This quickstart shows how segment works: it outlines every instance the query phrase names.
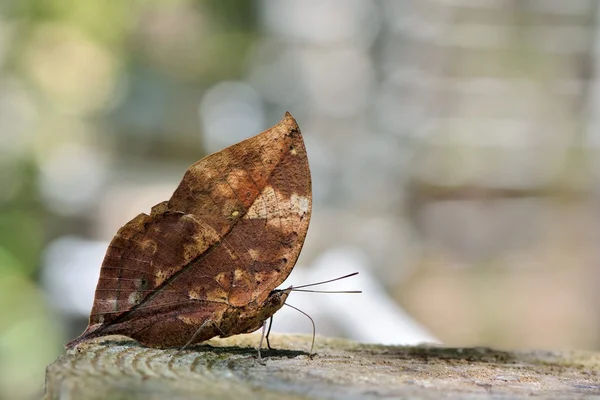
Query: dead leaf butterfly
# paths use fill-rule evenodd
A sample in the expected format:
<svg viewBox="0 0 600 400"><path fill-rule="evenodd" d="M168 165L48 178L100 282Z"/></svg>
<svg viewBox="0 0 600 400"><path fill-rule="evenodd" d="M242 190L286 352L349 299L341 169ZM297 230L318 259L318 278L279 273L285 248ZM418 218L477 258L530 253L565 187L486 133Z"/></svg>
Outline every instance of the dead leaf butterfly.
<svg viewBox="0 0 600 400"><path fill-rule="evenodd" d="M149 215L142 213L123 226L111 241L102 264L88 327L81 335L66 345L68 349L85 340L111 334L126 335L146 346L159 348L180 347L201 342L216 336L225 337L255 331L284 304L292 288L275 290L287 277L295 264L303 245L310 221L312 200L310 171L305 147L299 127L291 115L287 113L278 124L260 134L204 158L190 167L170 199L153 207Z"/></svg>

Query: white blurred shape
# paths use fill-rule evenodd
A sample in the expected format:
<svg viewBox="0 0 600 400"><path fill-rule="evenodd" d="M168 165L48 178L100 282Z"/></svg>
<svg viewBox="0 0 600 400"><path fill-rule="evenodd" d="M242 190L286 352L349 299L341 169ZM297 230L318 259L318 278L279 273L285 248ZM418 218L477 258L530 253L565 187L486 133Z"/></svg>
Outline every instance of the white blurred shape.
<svg viewBox="0 0 600 400"><path fill-rule="evenodd" d="M26 153L30 148L35 138L35 134L34 125L37 119L37 111L34 102L30 95L26 90L22 82L17 79L8 78L4 77L0 82L0 127L0 160L6 156L20 156Z"/></svg>
<svg viewBox="0 0 600 400"><path fill-rule="evenodd" d="M203 131L206 148L211 152L216 151L252 136L264 130L265 121L262 101L260 96L248 83L228 81L219 83L206 92L199 106L199 115Z"/></svg>
<svg viewBox="0 0 600 400"><path fill-rule="evenodd" d="M543 13L549 13L561 15L572 15L585 14L591 12L594 6L592 1L586 0L572 0L568 1L560 0L537 0L522 3L532 11ZM473 0L462 0L466 5Z"/></svg>
<svg viewBox="0 0 600 400"><path fill-rule="evenodd" d="M379 32L381 21L375 4L370 0L290 0L286 1L274 0L264 0L261 9L265 26L276 36L297 39L321 45L343 42L350 43L354 45L370 46Z"/></svg>
<svg viewBox="0 0 600 400"><path fill-rule="evenodd" d="M250 69L248 80L260 93L268 101L282 107L287 107L295 110L305 101L306 93L306 72L302 65L302 52L296 48L271 40L264 40L252 49L249 59Z"/></svg>
<svg viewBox="0 0 600 400"><path fill-rule="evenodd" d="M305 53L304 64L307 72L310 95L316 107L321 111L337 117L350 116L362 111L367 107L374 83L374 70L368 52L348 48L346 49L331 49L325 52L319 51Z"/></svg>
<svg viewBox="0 0 600 400"><path fill-rule="evenodd" d="M68 314L77 315L88 315L92 307L95 289L100 273L100 267L108 245L108 242L92 241L73 236L64 236L55 240L48 245L43 256L43 267L41 273L41 279L53 306Z"/></svg>
<svg viewBox="0 0 600 400"><path fill-rule="evenodd" d="M592 41L589 31L589 27L573 25L571 26L559 26L554 25L550 26L535 26L529 29L528 34L528 39L532 47L538 49L552 53L570 55L576 56L587 52Z"/></svg>
<svg viewBox="0 0 600 400"><path fill-rule="evenodd" d="M369 271L365 254L356 248L337 248L325 252L315 261L311 269L295 268L286 282L293 282L295 286L336 278L354 272L360 272L357 276L348 279L314 288L324 290L362 290L362 294L292 293L288 302L306 312L315 320L317 333L323 335L324 325L341 327L348 337L361 342L402 345L412 345L422 343L440 343L437 339L429 333L391 299ZM41 279L53 306L68 314L77 315L87 315L92 308L95 288L99 277L100 268L107 246L107 242L91 241L71 236L64 236L50 243L44 253ZM275 315L274 332L311 333L311 323L298 312L285 306ZM331 331L327 334L341 336L341 332Z"/></svg>
<svg viewBox="0 0 600 400"><path fill-rule="evenodd" d="M402 345L412 345L422 343L439 343L439 341L394 302L386 293L383 287L370 272L366 255L361 250L351 247L341 247L326 251L315 261L309 270L296 268L286 282L292 282L297 286L302 284L322 281L346 275L353 272L360 272L357 276L338 282L314 288L324 290L363 290L362 294L338 294L292 293L288 302L306 312L314 318L317 324L317 334L322 334L319 329L319 319L329 323L334 322L343 328L349 338L362 342ZM302 325L310 328L310 323L294 310L285 307L275 315L276 330L290 332L290 319L302 320ZM282 287L290 286L284 283ZM310 332L308 328L303 332Z"/></svg>
<svg viewBox="0 0 600 400"><path fill-rule="evenodd" d="M40 162L41 173L39 182L41 193L48 206L57 213L65 215L72 215L84 211L99 193L105 179L107 166L105 160L91 147L73 143L66 143L59 146Z"/></svg>

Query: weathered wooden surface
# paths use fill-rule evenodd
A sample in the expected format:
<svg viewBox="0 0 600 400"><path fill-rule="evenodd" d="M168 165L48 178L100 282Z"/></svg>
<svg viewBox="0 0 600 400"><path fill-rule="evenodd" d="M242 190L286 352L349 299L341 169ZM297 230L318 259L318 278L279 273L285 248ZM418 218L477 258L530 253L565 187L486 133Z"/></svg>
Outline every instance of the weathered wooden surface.
<svg viewBox="0 0 600 400"><path fill-rule="evenodd" d="M255 346L258 341L257 335L243 335L223 340L214 340L179 353L173 350L145 349L129 339L99 339L94 342L81 344L48 367L46 377L46 399L275 399L379 399L399 398L422 399L512 399L528 398L547 399L600 399L600 353L536 351L526 352L506 352L483 348L408 347L368 345L334 339L317 338L316 355L310 360L306 352L310 344L310 337L273 335L272 344L277 350L264 352L264 363L257 362Z"/></svg>

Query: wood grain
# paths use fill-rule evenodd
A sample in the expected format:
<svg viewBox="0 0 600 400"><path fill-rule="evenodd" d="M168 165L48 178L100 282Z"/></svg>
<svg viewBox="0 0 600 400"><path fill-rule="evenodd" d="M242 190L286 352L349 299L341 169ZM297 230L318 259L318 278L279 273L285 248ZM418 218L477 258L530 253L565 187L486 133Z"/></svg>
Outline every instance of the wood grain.
<svg viewBox="0 0 600 400"><path fill-rule="evenodd" d="M210 341L179 353L175 351L146 348L128 339L99 339L79 345L47 368L45 399L222 399L376 399L403 398L426 399L530 399L583 399L600 397L600 353L590 352L521 351L511 352L482 348L458 348L366 345L342 340L317 338L316 355L311 361L306 354L311 337L273 335L272 344L279 350L265 352L266 360L263 365L256 360L257 335L243 335L230 338Z"/></svg>

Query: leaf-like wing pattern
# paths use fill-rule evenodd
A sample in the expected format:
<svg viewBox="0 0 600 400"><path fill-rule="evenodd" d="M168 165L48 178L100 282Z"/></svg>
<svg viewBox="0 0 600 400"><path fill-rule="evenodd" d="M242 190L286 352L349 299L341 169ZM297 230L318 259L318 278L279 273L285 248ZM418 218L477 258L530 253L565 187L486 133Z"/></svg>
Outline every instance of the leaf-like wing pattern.
<svg viewBox="0 0 600 400"><path fill-rule="evenodd" d="M206 157L189 168L170 200L156 205L149 215L140 214L121 228L111 242L102 265L88 328L82 335L66 345L71 347L83 340L107 334L124 334L154 348L183 345L203 327L196 341L205 340L215 335L226 336L246 330L235 326L234 318L258 319L256 307L266 301L273 289L283 282L291 271L299 255L307 232L311 210L311 182L305 146L299 128L291 115L287 113L280 123L258 135ZM229 322L221 323L225 315Z"/></svg>

